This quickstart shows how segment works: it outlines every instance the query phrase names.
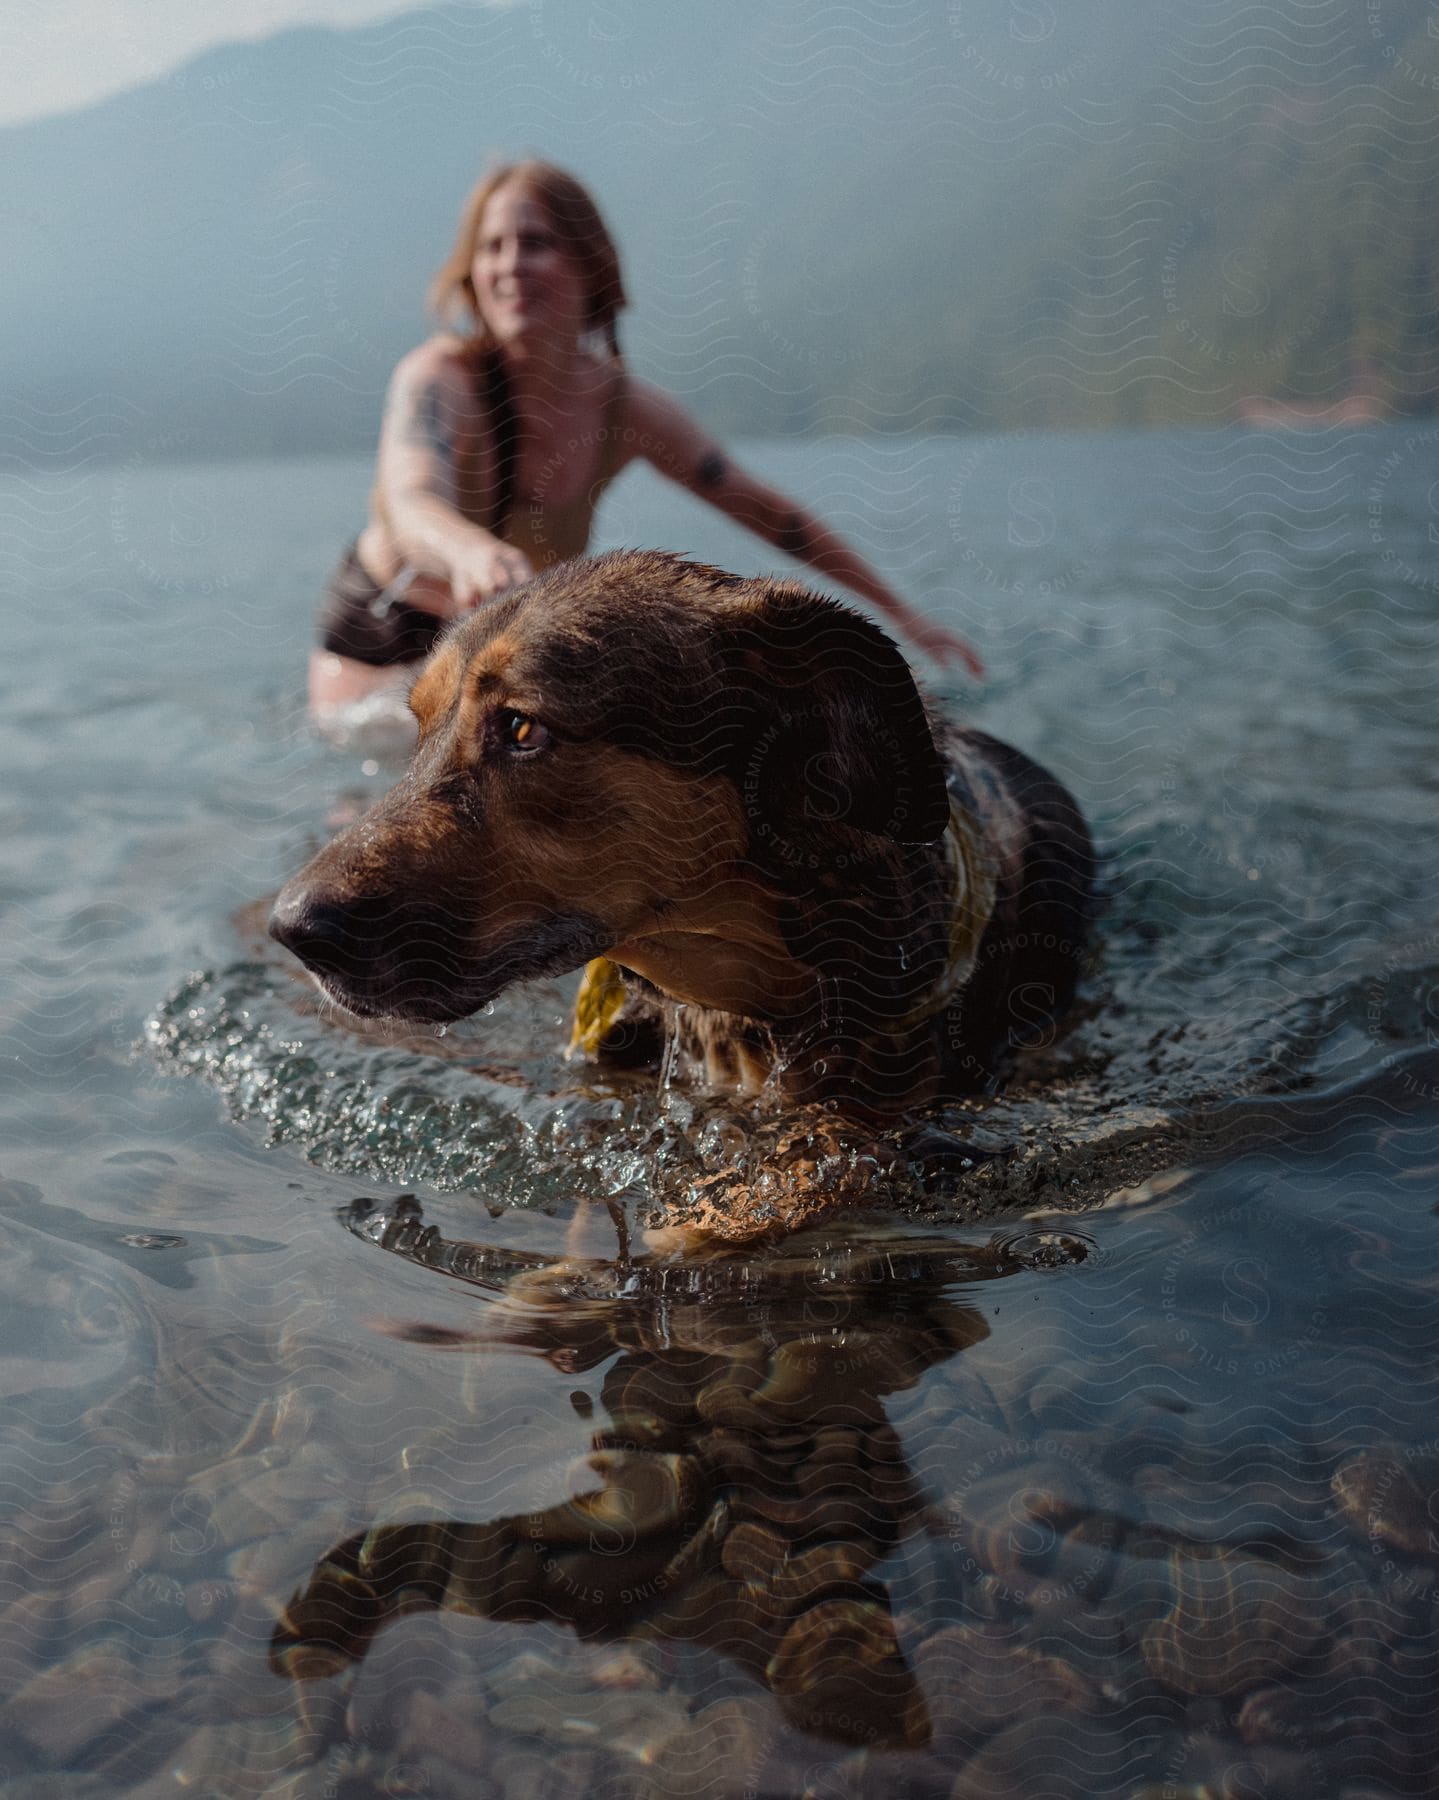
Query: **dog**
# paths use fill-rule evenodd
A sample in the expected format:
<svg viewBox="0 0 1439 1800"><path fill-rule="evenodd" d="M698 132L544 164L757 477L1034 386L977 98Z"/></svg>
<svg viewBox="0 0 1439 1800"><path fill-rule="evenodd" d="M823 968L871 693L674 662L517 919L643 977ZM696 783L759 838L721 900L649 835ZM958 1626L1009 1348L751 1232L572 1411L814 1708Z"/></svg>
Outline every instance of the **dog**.
<svg viewBox="0 0 1439 1800"><path fill-rule="evenodd" d="M1070 1004L1084 953L1095 869L1091 840L1074 799L1036 763L984 733L947 724L927 707L896 644L866 616L791 582L746 578L655 551L627 551L562 563L458 623L434 650L410 692L420 741L405 778L289 881L274 906L269 929L351 1013L441 1024L475 1012L512 983L592 966L581 993L578 1043L598 1058L632 1063L668 1047L714 1086L822 1106L872 1126L999 1083L1017 1049L1041 1036Z"/></svg>

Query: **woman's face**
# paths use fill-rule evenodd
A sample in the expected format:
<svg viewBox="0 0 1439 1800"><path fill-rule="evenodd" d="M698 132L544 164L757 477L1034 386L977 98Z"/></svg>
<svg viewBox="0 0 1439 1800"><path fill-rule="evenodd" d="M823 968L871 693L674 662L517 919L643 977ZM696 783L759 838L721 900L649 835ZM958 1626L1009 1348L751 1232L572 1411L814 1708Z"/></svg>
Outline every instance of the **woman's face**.
<svg viewBox="0 0 1439 1800"><path fill-rule="evenodd" d="M508 346L532 337L572 346L584 330L587 299L580 270L555 232L540 200L521 184L505 184L491 195L481 216L470 273L481 319L494 341Z"/></svg>

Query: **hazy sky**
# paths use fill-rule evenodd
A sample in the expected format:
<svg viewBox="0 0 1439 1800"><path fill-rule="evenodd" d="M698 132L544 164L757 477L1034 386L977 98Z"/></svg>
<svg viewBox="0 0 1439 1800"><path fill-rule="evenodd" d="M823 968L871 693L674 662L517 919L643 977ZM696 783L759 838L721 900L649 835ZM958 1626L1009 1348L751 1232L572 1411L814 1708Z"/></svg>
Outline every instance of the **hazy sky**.
<svg viewBox="0 0 1439 1800"><path fill-rule="evenodd" d="M4 0L0 15L0 125L71 109L167 72L214 43L265 37L288 26L304 23L353 25L414 10L423 0L240 0L85 0Z"/></svg>

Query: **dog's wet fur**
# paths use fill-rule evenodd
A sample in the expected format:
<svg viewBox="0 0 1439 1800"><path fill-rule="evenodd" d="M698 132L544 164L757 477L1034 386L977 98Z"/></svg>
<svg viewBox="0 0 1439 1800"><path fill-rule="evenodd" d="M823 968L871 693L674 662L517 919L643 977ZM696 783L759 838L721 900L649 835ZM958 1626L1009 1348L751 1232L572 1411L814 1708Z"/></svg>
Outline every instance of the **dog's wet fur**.
<svg viewBox="0 0 1439 1800"><path fill-rule="evenodd" d="M271 933L305 962L331 997L356 1014L441 1022L471 1014L516 980L564 974L603 954L637 977L599 1052L629 1063L659 1051L666 1027L714 1085L749 1091L771 1082L787 1100L825 1102L868 1122L996 1084L1015 1049L1045 1030L1072 999L1089 917L1094 855L1072 797L1033 761L980 732L947 726L927 709L894 642L865 616L792 583L743 578L656 552L624 552L562 564L457 624L424 665L410 696L421 737L406 777L287 884L272 913ZM939 1008L925 1004L949 965L952 874L945 839L952 797L976 824L996 898L966 982Z"/></svg>

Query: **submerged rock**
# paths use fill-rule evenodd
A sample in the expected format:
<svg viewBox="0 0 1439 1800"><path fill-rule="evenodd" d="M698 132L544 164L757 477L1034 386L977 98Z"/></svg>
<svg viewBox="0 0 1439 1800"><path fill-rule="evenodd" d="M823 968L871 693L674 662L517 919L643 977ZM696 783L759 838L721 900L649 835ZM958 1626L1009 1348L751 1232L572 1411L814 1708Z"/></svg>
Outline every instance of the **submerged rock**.
<svg viewBox="0 0 1439 1800"><path fill-rule="evenodd" d="M535 1516L532 1535L554 1546L580 1545L614 1555L630 1541L679 1529L706 1498L707 1486L696 1458L684 1455L605 1449L590 1453L575 1464L574 1480L585 1487L570 1500Z"/></svg>
<svg viewBox="0 0 1439 1800"><path fill-rule="evenodd" d="M657 1752L636 1787L636 1800L690 1800L701 1793L709 1800L726 1800L748 1793L761 1793L760 1774L771 1757L776 1735L776 1720L773 1707L762 1700L747 1698L716 1703L700 1711Z"/></svg>
<svg viewBox="0 0 1439 1800"><path fill-rule="evenodd" d="M1048 1716L1037 1706L986 1743L966 1764L951 1787L951 1800L1085 1800L1093 1800L1096 1795L1122 1795L1128 1800L1133 1788L1126 1776L1136 1760L1133 1749L1122 1737L1081 1716L1062 1713Z"/></svg>
<svg viewBox="0 0 1439 1800"><path fill-rule="evenodd" d="M105 1639L41 1670L12 1694L0 1710L0 1729L23 1740L48 1761L65 1764L75 1761L86 1748L131 1715L165 1700L173 1700L183 1675L179 1658L173 1654L146 1658L118 1639Z"/></svg>
<svg viewBox="0 0 1439 1800"><path fill-rule="evenodd" d="M798 1727L844 1742L922 1747L930 1741L931 1725L924 1697L900 1649L894 1623L886 1607L870 1600L836 1599L824 1601L801 1614L786 1632L766 1671L772 1691L781 1699L786 1714Z"/></svg>
<svg viewBox="0 0 1439 1800"><path fill-rule="evenodd" d="M1058 1657L1041 1654L1027 1647L1016 1629L963 1626L950 1627L930 1637L915 1653L915 1669L933 1717L935 1748L953 1750L971 1747L1020 1718L1069 1712L1093 1712L1103 1704L1100 1692L1080 1671Z"/></svg>
<svg viewBox="0 0 1439 1800"><path fill-rule="evenodd" d="M537 1687L498 1700L489 1710L488 1721L495 1728L515 1734L538 1737L559 1746L594 1745L647 1762L688 1721L688 1706L682 1695L615 1688L596 1688L575 1692Z"/></svg>
<svg viewBox="0 0 1439 1800"><path fill-rule="evenodd" d="M1191 1695L1237 1695L1309 1661L1328 1636L1327 1610L1315 1584L1274 1563L1232 1553L1209 1557L1176 1553L1171 1562L1176 1595L1170 1614L1144 1631L1140 1645L1150 1672L1172 1689Z"/></svg>
<svg viewBox="0 0 1439 1800"><path fill-rule="evenodd" d="M766 1583L785 1560L789 1552L789 1541L779 1532L767 1525L754 1521L745 1521L735 1525L725 1538L721 1553L722 1565L726 1574L740 1580L759 1584Z"/></svg>
<svg viewBox="0 0 1439 1800"><path fill-rule="evenodd" d="M1379 1543L1413 1557L1439 1563L1439 1457L1415 1458L1392 1446L1385 1449L1362 1452L1342 1464L1333 1475L1332 1490L1341 1515L1353 1533L1366 1543Z"/></svg>

